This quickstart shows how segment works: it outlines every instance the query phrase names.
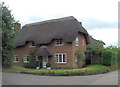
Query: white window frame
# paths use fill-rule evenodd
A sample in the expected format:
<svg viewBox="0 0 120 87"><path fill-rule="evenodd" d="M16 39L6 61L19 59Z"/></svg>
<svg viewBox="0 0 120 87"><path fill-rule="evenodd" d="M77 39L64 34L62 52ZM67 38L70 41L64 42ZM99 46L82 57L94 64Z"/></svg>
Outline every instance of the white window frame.
<svg viewBox="0 0 120 87"><path fill-rule="evenodd" d="M80 38L76 37L75 42L75 46L79 46L79 39Z"/></svg>
<svg viewBox="0 0 120 87"><path fill-rule="evenodd" d="M18 55L14 55L14 59L13 62L18 62L19 60L19 56ZM16 61L16 57L18 57L18 61Z"/></svg>
<svg viewBox="0 0 120 87"><path fill-rule="evenodd" d="M39 61L38 56L36 56L36 61Z"/></svg>
<svg viewBox="0 0 120 87"><path fill-rule="evenodd" d="M76 54L75 57L75 62L77 62L78 58Z"/></svg>
<svg viewBox="0 0 120 87"><path fill-rule="evenodd" d="M62 39L55 39L55 46L60 46L64 45L64 43ZM60 42L61 41L63 42ZM62 44L61 45L61 43L62 43Z"/></svg>
<svg viewBox="0 0 120 87"><path fill-rule="evenodd" d="M29 58L29 54L25 54L23 58L23 62L26 63L30 62L28 61L27 60L27 55L28 57ZM26 58L26 59L25 60L25 58ZM29 59L28 59L28 60L29 60Z"/></svg>
<svg viewBox="0 0 120 87"><path fill-rule="evenodd" d="M55 56L55 59L56 61L55 61L56 63L67 63L67 54L66 53L56 53L54 56ZM60 54L62 55L62 62L59 62L59 56ZM63 54L65 54L65 57L66 57L65 59L65 62L63 62ZM58 55L58 58L56 58L56 55ZM57 61L58 60L58 61Z"/></svg>
<svg viewBox="0 0 120 87"><path fill-rule="evenodd" d="M82 40L83 43L83 46L85 46L85 40L83 38L83 42Z"/></svg>
<svg viewBox="0 0 120 87"><path fill-rule="evenodd" d="M33 41L30 41L29 44L29 48L32 48L36 47L36 46ZM34 44L34 45L33 46L33 44Z"/></svg>

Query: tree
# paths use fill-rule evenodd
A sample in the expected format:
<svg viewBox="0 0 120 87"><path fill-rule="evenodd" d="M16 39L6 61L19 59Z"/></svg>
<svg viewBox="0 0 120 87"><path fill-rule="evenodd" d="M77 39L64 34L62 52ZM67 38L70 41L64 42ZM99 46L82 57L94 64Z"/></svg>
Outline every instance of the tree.
<svg viewBox="0 0 120 87"><path fill-rule="evenodd" d="M3 2L2 4L2 63L3 67L9 67L13 65L13 56L14 42L15 33L14 32L14 24L16 23L12 14L11 15L11 10L7 9L9 8L5 6Z"/></svg>
<svg viewBox="0 0 120 87"><path fill-rule="evenodd" d="M101 55L101 50L99 49L100 48L94 45L88 45L87 48L87 53L91 54L90 55L91 61L91 65L93 62L93 60L92 60L94 56L99 56L100 53Z"/></svg>
<svg viewBox="0 0 120 87"><path fill-rule="evenodd" d="M36 55L35 57L36 50L30 50L29 53L29 64L28 62L29 68L34 68L38 66L38 62L36 60Z"/></svg>

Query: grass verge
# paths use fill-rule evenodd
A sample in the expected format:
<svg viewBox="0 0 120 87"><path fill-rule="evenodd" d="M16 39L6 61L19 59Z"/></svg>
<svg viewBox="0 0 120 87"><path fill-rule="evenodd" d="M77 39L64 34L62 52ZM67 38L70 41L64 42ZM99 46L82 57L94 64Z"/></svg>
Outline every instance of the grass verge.
<svg viewBox="0 0 120 87"><path fill-rule="evenodd" d="M40 70L32 69L27 69L23 67L18 66L14 66L8 69L3 69L3 72L9 72L13 73L11 72L16 73L14 72L21 73L29 73L34 74L47 75L45 74L50 75L56 74L57 75L62 74L60 75L69 74L77 74L87 72L93 72L101 70L110 69L108 68L110 67L101 65L95 64L97 65L88 65L87 67L78 69L53 69L47 70L49 69L38 69Z"/></svg>

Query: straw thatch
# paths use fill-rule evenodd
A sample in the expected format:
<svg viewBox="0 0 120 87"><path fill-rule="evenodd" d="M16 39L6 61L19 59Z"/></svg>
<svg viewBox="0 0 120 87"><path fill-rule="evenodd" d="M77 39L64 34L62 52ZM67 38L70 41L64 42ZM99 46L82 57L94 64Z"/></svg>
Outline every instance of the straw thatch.
<svg viewBox="0 0 120 87"><path fill-rule="evenodd" d="M49 44L53 39L57 39L59 38L63 39L64 42L73 42L76 37L77 33L80 32L84 34L87 41L87 45L89 43L89 39L87 31L84 29L80 22L79 22L72 16L68 17L66 17L57 19L49 20L41 22L34 23L25 25L20 32L16 37L15 42L16 47L19 46L26 45L24 44L28 41L34 41L35 44Z"/></svg>
<svg viewBox="0 0 120 87"><path fill-rule="evenodd" d="M41 46L37 51L35 54L37 56L52 56L52 55L48 48Z"/></svg>

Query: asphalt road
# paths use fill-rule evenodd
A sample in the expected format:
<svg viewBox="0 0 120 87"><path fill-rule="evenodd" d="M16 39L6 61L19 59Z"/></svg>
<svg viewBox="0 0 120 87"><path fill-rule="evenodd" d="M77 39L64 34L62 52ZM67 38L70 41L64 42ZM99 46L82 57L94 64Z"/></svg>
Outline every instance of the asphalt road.
<svg viewBox="0 0 120 87"><path fill-rule="evenodd" d="M118 71L115 71L115 72L104 74L95 75L85 76L72 76L68 77L56 76L44 76L34 75L26 74L10 73L3 73L2 76L2 84L5 85L118 85Z"/></svg>

